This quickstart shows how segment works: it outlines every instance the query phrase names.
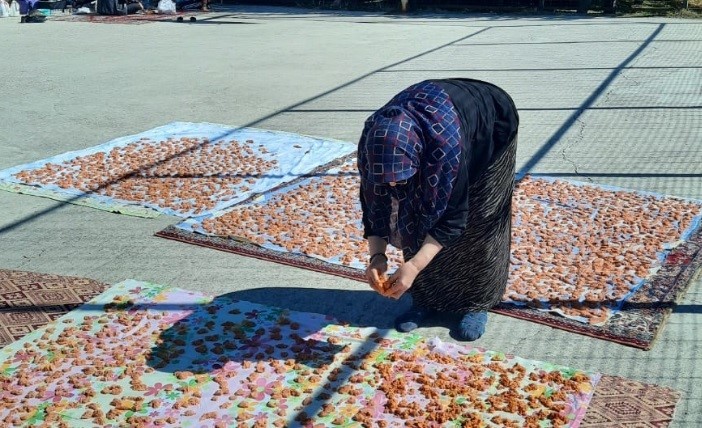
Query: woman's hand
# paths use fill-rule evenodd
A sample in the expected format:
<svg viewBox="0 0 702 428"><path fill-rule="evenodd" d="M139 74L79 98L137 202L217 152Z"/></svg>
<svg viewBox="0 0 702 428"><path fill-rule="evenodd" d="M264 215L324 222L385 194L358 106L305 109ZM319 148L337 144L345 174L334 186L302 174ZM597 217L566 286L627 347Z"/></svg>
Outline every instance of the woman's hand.
<svg viewBox="0 0 702 428"><path fill-rule="evenodd" d="M389 288L382 294L387 297L398 299L408 290L410 289L420 270L413 262L413 259L402 265L388 280Z"/></svg>
<svg viewBox="0 0 702 428"><path fill-rule="evenodd" d="M382 287L384 281L382 279L387 271L388 267L387 263L388 261L387 257L381 253L372 258L365 272L366 279L368 280L370 286L377 292L385 296L385 291Z"/></svg>
<svg viewBox="0 0 702 428"><path fill-rule="evenodd" d="M389 286L386 289L384 296L399 299L413 284L418 275L444 247L430 235L427 235L420 249L416 255L400 267L390 278L388 282Z"/></svg>

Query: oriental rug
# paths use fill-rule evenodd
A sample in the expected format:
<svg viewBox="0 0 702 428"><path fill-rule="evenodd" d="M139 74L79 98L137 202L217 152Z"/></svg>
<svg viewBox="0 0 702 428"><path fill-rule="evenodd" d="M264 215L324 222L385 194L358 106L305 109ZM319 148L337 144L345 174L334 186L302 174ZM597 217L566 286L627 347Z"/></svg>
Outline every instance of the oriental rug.
<svg viewBox="0 0 702 428"><path fill-rule="evenodd" d="M105 290L107 285L90 279L13 270L0 270L0 348L12 342L58 318L91 299Z"/></svg>
<svg viewBox="0 0 702 428"><path fill-rule="evenodd" d="M673 419L675 410L681 396L679 392L669 388L643 383L616 376L603 375L597 386L592 400L580 428L661 428L669 426Z"/></svg>
<svg viewBox="0 0 702 428"><path fill-rule="evenodd" d="M503 301L495 312L643 349L650 349L676 301L686 290L702 264L702 202L555 179L523 177L517 184L513 204L513 234L511 275ZM358 178L353 171L353 160L325 174L303 180L262 195L259 199L181 223L158 232L158 236L342 276L363 281L364 260L366 253L360 222L360 207L357 201ZM396 251L391 253L391 262L397 267L402 257Z"/></svg>

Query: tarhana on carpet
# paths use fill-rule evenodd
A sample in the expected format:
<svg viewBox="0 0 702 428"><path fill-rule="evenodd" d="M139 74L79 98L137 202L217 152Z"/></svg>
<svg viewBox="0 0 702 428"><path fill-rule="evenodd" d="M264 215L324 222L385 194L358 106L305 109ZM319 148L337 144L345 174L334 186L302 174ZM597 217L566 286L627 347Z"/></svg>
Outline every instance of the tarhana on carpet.
<svg viewBox="0 0 702 428"><path fill-rule="evenodd" d="M201 216L239 203L287 183L329 168L335 161L355 152L355 145L345 142L277 131L203 123L175 122L134 135L118 138L97 146L6 169L0 171L0 190L37 195L130 215L145 216L137 210L148 210L181 217Z"/></svg>
<svg viewBox="0 0 702 428"><path fill-rule="evenodd" d="M202 294L129 279L114 286L91 301L89 310L77 309L0 350L0 421L11 426L28 426L45 423L54 426L149 427L176 424L183 427L384 426L577 427L584 418L601 375L479 348L423 339L417 335L345 325L327 316L293 311L236 300L225 295L212 298Z"/></svg>
<svg viewBox="0 0 702 428"><path fill-rule="evenodd" d="M526 176L517 182L513 204L513 233L511 274L503 302L495 312L648 350L678 298L684 293L702 263L702 233L700 226L702 202L561 180ZM352 160L329 172L265 194L256 200L208 215L190 219L156 234L163 237L361 280L367 251L362 237L360 207L357 196L358 177ZM394 250L390 261L398 265L401 256Z"/></svg>
<svg viewBox="0 0 702 428"><path fill-rule="evenodd" d="M0 347L4 347L10 343L60 317L106 290L107 285L90 279L12 270L0 270Z"/></svg>

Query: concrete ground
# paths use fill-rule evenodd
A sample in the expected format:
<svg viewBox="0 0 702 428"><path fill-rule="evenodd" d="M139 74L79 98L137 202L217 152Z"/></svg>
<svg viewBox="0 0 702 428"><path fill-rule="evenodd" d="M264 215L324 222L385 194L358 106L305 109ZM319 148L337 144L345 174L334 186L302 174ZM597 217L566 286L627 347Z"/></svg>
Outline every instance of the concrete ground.
<svg viewBox="0 0 702 428"><path fill-rule="evenodd" d="M0 19L0 169L89 146L179 120L251 126L356 141L366 117L403 87L428 77L465 76L492 81L511 93L522 115L517 167L522 170L680 196L702 199L702 21L649 18L630 19L554 16L468 15L380 15L356 13L324 13L295 9L223 6L193 23L164 22L133 26L49 21L43 24L21 25L16 18ZM36 197L0 192L0 268L83 276L111 283L131 277L216 294L236 291L242 298L299 310L327 313L356 323L388 327L407 302L397 303L377 297L362 283L154 237L153 233L179 221L172 217L145 219L118 215ZM702 427L702 361L698 356L702 334L702 282L696 281L677 307L652 350L643 351L491 313L488 331L476 344L490 349L676 388L684 394L675 417L674 427ZM421 334L451 340L445 327L421 329Z"/></svg>

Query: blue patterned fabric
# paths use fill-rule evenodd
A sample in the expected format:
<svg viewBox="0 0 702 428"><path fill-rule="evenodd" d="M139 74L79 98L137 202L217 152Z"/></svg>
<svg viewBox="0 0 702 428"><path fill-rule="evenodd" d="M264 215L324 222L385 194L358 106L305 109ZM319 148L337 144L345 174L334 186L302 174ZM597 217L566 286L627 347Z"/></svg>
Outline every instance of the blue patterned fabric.
<svg viewBox="0 0 702 428"><path fill-rule="evenodd" d="M358 146L358 166L361 177L361 196L364 214L365 236L376 235L382 237L411 255L416 253L427 235L437 223L446 210L459 167L461 147L460 136L461 121L446 91L430 81L425 81L411 86L397 95L367 119ZM396 222L391 220L393 198L399 202ZM387 183L408 181L393 188Z"/></svg>

